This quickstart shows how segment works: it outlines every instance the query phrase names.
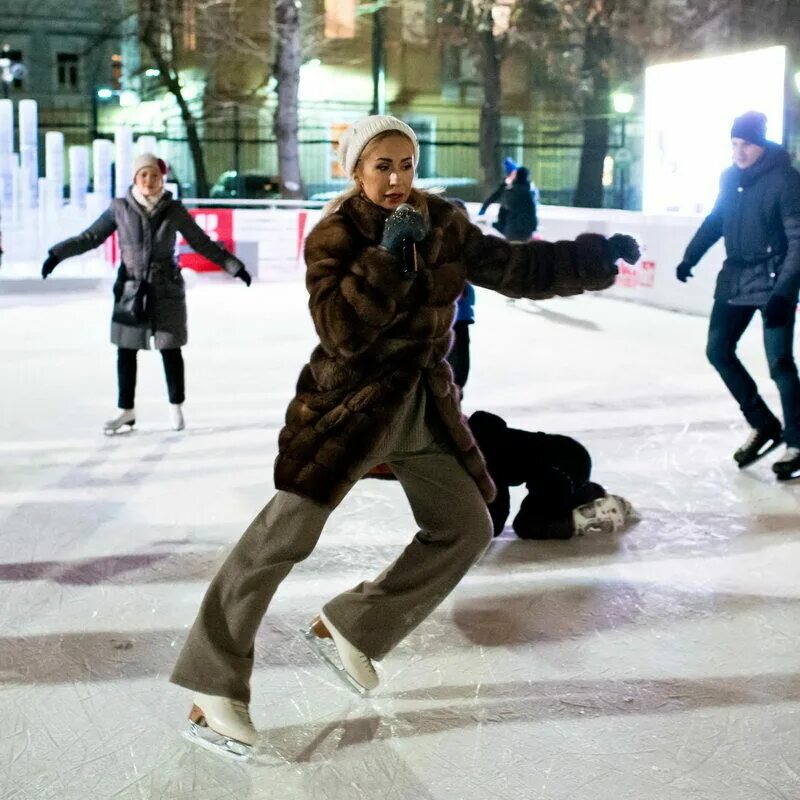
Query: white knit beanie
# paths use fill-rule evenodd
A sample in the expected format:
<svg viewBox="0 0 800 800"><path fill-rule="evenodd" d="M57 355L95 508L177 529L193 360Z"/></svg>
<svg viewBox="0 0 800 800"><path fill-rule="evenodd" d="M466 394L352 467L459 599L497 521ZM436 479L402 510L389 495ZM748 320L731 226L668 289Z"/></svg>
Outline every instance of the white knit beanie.
<svg viewBox="0 0 800 800"><path fill-rule="evenodd" d="M411 127L402 121L392 116L384 115L370 115L362 118L351 124L340 136L338 150L339 160L347 176L352 178L358 160L364 148L376 135L388 131L395 131L406 136L413 143L415 166L419 161L419 145L416 135Z"/></svg>
<svg viewBox="0 0 800 800"><path fill-rule="evenodd" d="M165 162L154 154L149 152L140 154L136 157L133 163L133 174L134 178L139 171L146 167L152 167L159 171L162 175L166 175L166 166Z"/></svg>

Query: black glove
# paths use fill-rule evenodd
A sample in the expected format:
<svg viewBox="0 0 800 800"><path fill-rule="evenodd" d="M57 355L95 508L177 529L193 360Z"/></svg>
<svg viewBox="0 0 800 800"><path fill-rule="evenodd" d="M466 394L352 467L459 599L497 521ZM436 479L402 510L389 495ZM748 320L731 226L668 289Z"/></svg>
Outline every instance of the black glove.
<svg viewBox="0 0 800 800"><path fill-rule="evenodd" d="M683 283L687 282L688 278L692 277L692 269L694 268L685 262L681 262L676 269L676 278Z"/></svg>
<svg viewBox="0 0 800 800"><path fill-rule="evenodd" d="M428 233L427 223L422 215L409 204L403 203L386 219L381 246L396 255L403 262L403 272L408 273L416 270L416 255L414 243L422 241Z"/></svg>
<svg viewBox="0 0 800 800"><path fill-rule="evenodd" d="M633 265L639 260L641 253L639 246L636 240L631 236L623 234L615 234L607 239L609 253L609 257L612 262L622 259L629 264Z"/></svg>
<svg viewBox="0 0 800 800"><path fill-rule="evenodd" d="M795 304L791 303L788 299L780 295L773 294L769 299L763 311L763 317L765 328L775 328L782 327L788 323L795 309Z"/></svg>
<svg viewBox="0 0 800 800"><path fill-rule="evenodd" d="M41 272L42 278L45 279L52 273L55 268L60 262L59 258L51 254L50 253L45 261L44 261Z"/></svg>
<svg viewBox="0 0 800 800"><path fill-rule="evenodd" d="M252 281L252 277L246 269L247 268L242 267L235 273L234 277L241 280L249 287Z"/></svg>

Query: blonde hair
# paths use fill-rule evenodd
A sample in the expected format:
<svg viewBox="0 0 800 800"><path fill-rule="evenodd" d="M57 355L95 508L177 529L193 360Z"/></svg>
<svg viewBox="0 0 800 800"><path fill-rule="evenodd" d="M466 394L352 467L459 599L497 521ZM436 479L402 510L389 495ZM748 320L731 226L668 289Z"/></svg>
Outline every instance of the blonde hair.
<svg viewBox="0 0 800 800"><path fill-rule="evenodd" d="M407 139L413 146L414 142L406 134L401 131L395 129L391 129L379 133L369 140L362 150L356 163L353 169L353 183L349 186L341 193L327 202L323 208L321 218L322 219L339 210L344 203L351 198L357 196L361 193L361 189L359 185L355 180L355 175L361 163L364 152L371 146L387 138L398 136ZM416 174L417 164L414 162L414 169ZM427 204L425 201L424 206L427 214ZM412 190L412 196L416 190Z"/></svg>

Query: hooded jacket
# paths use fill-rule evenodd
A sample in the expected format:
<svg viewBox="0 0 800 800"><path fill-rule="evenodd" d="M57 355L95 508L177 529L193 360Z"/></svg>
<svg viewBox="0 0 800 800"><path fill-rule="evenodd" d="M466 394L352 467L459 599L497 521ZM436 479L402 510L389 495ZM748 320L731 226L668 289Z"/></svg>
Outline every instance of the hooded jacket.
<svg viewBox="0 0 800 800"><path fill-rule="evenodd" d="M788 152L777 144L769 142L760 160L744 170L734 165L725 170L721 177L719 195L712 210L686 248L684 262L693 267L720 237L724 237L727 256L717 280L715 299L738 305L763 306L773 293L796 303L800 289L800 174L792 167Z"/></svg>
<svg viewBox="0 0 800 800"><path fill-rule="evenodd" d="M605 289L614 282L616 271L603 236L583 233L576 241L516 243L485 235L448 201L414 191L408 201L428 216L430 232L418 246L418 271L404 275L394 254L379 246L388 212L360 196L350 198L313 228L305 245L310 311L320 342L299 375L295 396L288 406L275 466L275 486L334 506L363 473L366 460L412 392L425 387L430 408L487 502L494 498L495 489L463 414L446 356L452 344L452 326L456 301L463 292L465 280L511 297L541 298L578 294L585 289Z"/></svg>

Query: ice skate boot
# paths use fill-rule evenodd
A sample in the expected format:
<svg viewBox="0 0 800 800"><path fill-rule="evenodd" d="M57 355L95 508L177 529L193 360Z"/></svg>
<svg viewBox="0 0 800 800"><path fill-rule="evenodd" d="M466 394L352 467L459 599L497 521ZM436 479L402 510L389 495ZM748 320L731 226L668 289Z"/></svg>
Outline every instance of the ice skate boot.
<svg viewBox="0 0 800 800"><path fill-rule="evenodd" d="M185 427L185 421L182 410L182 404L170 404L170 410L172 426L177 431L182 431Z"/></svg>
<svg viewBox="0 0 800 800"><path fill-rule="evenodd" d="M612 534L621 530L633 512L631 504L622 497L615 495L608 495L580 506L572 511L575 535L598 534Z"/></svg>
<svg viewBox="0 0 800 800"><path fill-rule="evenodd" d="M218 696L196 693L193 699L194 703L189 716L189 728L184 735L191 741L218 754L237 760L249 760L253 754L253 747L257 738L257 733L252 723L246 702Z"/></svg>
<svg viewBox="0 0 800 800"><path fill-rule="evenodd" d="M323 659L346 685L361 696L378 686L379 679L370 659L348 641L332 624L322 610L319 616L313 620L309 629L303 632L306 640L313 651Z"/></svg>
<svg viewBox="0 0 800 800"><path fill-rule="evenodd" d="M135 423L135 413L134 409L124 409L118 416L105 422L103 430L106 435L112 435L120 433L127 433L131 432Z"/></svg>
<svg viewBox="0 0 800 800"><path fill-rule="evenodd" d="M800 478L800 448L787 446L786 451L783 456L772 465L772 469L779 481L784 481L796 478Z"/></svg>
<svg viewBox="0 0 800 800"><path fill-rule="evenodd" d="M766 455L779 446L782 439L782 430L779 422L774 424L753 430L744 444L735 452L733 457L740 469L750 465Z"/></svg>

